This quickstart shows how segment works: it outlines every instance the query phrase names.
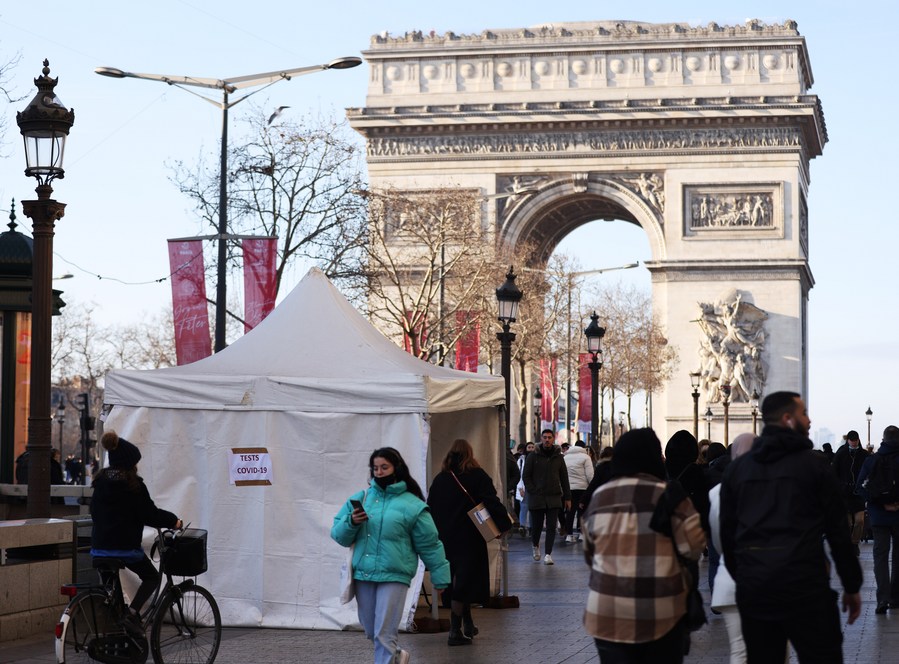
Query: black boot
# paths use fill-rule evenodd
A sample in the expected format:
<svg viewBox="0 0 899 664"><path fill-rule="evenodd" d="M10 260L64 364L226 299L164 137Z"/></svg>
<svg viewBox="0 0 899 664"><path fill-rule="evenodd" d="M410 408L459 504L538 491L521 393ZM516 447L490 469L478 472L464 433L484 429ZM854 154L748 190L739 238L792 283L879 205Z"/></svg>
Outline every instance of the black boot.
<svg viewBox="0 0 899 664"><path fill-rule="evenodd" d="M474 625L471 613L471 609L470 605L466 605L463 610L462 619L462 629L464 636L465 636L471 639L479 633L478 628Z"/></svg>
<svg viewBox="0 0 899 664"><path fill-rule="evenodd" d="M451 626L448 638L448 646L468 645L472 644L472 639L464 634L462 630L462 616L451 612Z"/></svg>

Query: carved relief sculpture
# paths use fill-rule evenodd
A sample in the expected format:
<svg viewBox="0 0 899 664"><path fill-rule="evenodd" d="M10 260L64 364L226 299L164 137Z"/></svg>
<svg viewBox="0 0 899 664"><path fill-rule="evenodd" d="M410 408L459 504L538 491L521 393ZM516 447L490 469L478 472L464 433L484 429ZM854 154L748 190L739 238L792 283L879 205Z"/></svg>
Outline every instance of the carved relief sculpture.
<svg viewBox="0 0 899 664"><path fill-rule="evenodd" d="M700 389L704 391L707 403L721 401L721 385L731 385L731 402L748 402L753 392L763 394L767 371L763 357L767 336L764 325L768 315L751 302L751 297L747 292L732 289L713 303L699 303L700 316L697 321L701 329L700 340L701 379Z"/></svg>

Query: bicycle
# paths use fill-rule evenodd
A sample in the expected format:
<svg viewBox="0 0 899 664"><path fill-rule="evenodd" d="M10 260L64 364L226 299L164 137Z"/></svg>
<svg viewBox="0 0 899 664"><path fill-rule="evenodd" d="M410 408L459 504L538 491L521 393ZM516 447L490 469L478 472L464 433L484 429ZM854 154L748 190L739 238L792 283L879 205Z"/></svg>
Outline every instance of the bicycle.
<svg viewBox="0 0 899 664"><path fill-rule="evenodd" d="M126 563L118 558L93 558L93 567L99 571L100 584L65 584L59 591L71 598L56 628L56 657L59 664L76 664L95 661L105 664L144 664L151 653L155 664L212 664L216 658L221 638L221 619L218 607L211 593L190 578L175 584L173 576L194 577L206 571L206 531L184 529L180 531L159 529L152 555L159 549L160 569L160 582L140 616L140 626L131 620L122 595L119 573Z"/></svg>

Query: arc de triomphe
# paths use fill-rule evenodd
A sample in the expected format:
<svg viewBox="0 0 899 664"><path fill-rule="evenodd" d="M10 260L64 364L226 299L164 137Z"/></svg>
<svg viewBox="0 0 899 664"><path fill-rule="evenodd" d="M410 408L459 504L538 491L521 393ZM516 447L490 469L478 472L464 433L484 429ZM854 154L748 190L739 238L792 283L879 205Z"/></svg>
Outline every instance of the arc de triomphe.
<svg viewBox="0 0 899 664"><path fill-rule="evenodd" d="M650 241L653 308L681 359L677 371L663 392L654 396L653 425L664 440L678 428L692 429L693 403L689 373L702 370L701 405L722 401L721 385L731 385L731 436L749 428L749 395L787 388L807 395L807 298L814 281L808 264L808 216L809 160L821 154L827 135L819 99L809 92L813 79L805 41L792 20L774 26L751 20L740 26L591 22L549 25L524 29L490 30L474 35L408 33L402 36L375 36L364 55L371 71L366 106L347 111L351 125L365 137L371 186L408 190L459 187L513 195L487 204L487 221L498 242L508 247L524 240L537 243L547 258L566 233L595 219L618 219L641 226ZM720 403L712 438L722 440Z"/></svg>

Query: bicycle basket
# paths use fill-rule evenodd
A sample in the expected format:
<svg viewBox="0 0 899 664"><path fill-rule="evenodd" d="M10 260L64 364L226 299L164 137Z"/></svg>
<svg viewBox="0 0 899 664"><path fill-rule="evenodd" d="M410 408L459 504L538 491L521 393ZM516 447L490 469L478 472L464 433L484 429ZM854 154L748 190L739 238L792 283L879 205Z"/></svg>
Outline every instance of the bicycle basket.
<svg viewBox="0 0 899 664"><path fill-rule="evenodd" d="M197 576L207 571L207 531L200 529L186 529L176 537L170 536L166 538L165 568L168 573L177 576Z"/></svg>

